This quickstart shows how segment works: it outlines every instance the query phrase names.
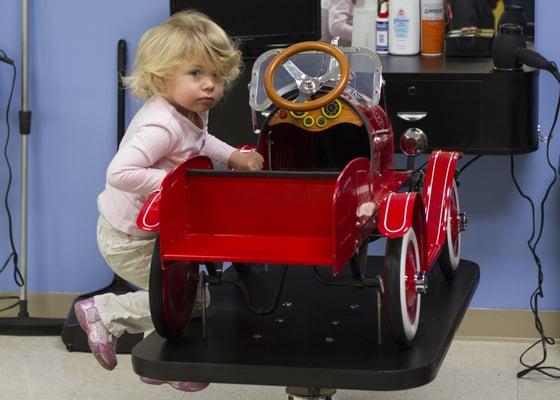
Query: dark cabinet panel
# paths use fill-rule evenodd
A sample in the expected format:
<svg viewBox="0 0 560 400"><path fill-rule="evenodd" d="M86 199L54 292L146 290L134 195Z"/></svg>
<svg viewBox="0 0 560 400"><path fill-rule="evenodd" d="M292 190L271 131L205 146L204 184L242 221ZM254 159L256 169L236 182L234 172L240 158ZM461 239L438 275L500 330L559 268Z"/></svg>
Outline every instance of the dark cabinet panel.
<svg viewBox="0 0 560 400"><path fill-rule="evenodd" d="M435 148L460 150L469 154L512 154L532 152L538 148L538 71L530 68L519 71L498 72L493 69L492 59L480 59L410 56L382 56L387 111L393 125L396 143L403 132L412 126L424 130L429 140L429 149ZM415 118L421 118L416 121L406 121Z"/></svg>
<svg viewBox="0 0 560 400"><path fill-rule="evenodd" d="M387 81L385 88L387 103L387 110L393 125L394 132L397 138L408 128L415 127L422 129L427 135L430 148L477 148L481 146L481 140L479 135L471 133L481 131L481 102L471 100L481 97L481 86L480 81L454 81L452 85L443 80L411 80L409 81Z"/></svg>

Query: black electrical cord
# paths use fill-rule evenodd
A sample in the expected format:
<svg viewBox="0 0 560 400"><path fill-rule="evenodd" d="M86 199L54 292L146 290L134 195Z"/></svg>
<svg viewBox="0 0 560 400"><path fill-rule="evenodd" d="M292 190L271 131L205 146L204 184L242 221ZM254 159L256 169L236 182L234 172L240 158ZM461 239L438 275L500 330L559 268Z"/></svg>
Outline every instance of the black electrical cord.
<svg viewBox="0 0 560 400"><path fill-rule="evenodd" d="M464 170L477 160L483 156L480 154L478 155L477 155L471 159L461 167L458 171L456 175L456 179L457 178L462 174Z"/></svg>
<svg viewBox="0 0 560 400"><path fill-rule="evenodd" d="M221 283L230 284L238 287L242 292L246 300L246 304L248 309L252 314L257 315L265 316L270 315L274 313L278 307L279 302L285 283L288 270L289 267L286 265L282 267L280 282L278 287L278 291L274 300L273 306L266 309L257 307L251 302L250 298L249 291L242 278L242 273L238 273L241 277L238 279L234 279L232 280L223 278Z"/></svg>
<svg viewBox="0 0 560 400"><path fill-rule="evenodd" d="M13 274L14 280L19 287L24 286L24 279L18 267L18 255L14 242L12 217L8 202L12 179L12 170L8 155L8 148L10 137L9 113L14 90L17 72L16 68L13 62L6 54L3 50L0 50L0 59L12 67L13 72L10 92L7 105L5 117L6 121L7 131L3 154L7 165L8 173L8 181L4 199L4 204L8 220L8 229L11 252L0 269L0 274L5 270L11 261L13 262ZM0 309L1 312L17 306L19 304L19 298L14 296L1 296L0 300L14 299L18 299L16 303L5 308Z"/></svg>
<svg viewBox="0 0 560 400"><path fill-rule="evenodd" d="M544 225L544 206L551 190L557 179L558 174L557 170L550 160L550 144L558 118L560 109L560 95L559 93L554 119L546 140L546 157L547 163L553 174L553 178L550 182L540 203L540 225L538 229L538 233L535 240L535 235L537 232L535 214L535 205L532 199L526 194L522 190L515 176L514 161L514 156L510 155L510 170L513 181L520 195L529 202L531 208L532 222L532 231L527 243L537 267L537 286L530 298L530 304L531 310L534 316L535 327L539 334L540 339L527 348L519 357L519 361L525 368L517 374L518 379L533 371L538 372L553 378L560 378L560 375L554 374L548 371L555 371L560 372L560 368L549 366L543 366L547 358L547 345L554 345L555 341L553 338L546 336L539 314L539 298L545 297L542 286L544 278L542 268L542 263L537 253L537 246L542 236ZM533 364L529 364L524 361L525 356L531 349L540 344L542 345L542 356L541 360Z"/></svg>
<svg viewBox="0 0 560 400"><path fill-rule="evenodd" d="M317 282L318 281L321 284L325 286L326 286L348 287L352 285L349 283L343 283L330 281L326 278L323 277L319 271L319 267L315 266L312 266L311 269L313 276Z"/></svg>

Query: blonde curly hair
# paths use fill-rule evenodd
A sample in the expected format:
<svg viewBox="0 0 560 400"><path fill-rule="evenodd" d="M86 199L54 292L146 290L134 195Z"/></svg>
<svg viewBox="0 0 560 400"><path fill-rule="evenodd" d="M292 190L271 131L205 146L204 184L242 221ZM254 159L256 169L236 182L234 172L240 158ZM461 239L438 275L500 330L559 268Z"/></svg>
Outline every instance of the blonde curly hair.
<svg viewBox="0 0 560 400"><path fill-rule="evenodd" d="M223 29L207 16L194 10L186 10L174 14L164 23L145 32L140 41L135 60L134 70L131 75L123 78L123 83L132 90L133 95L143 100L147 100L154 95L163 95L163 82L172 76L177 67L186 61L193 60L215 68L218 75L224 80L226 88L230 86L239 75L241 66L241 54L236 45Z"/></svg>

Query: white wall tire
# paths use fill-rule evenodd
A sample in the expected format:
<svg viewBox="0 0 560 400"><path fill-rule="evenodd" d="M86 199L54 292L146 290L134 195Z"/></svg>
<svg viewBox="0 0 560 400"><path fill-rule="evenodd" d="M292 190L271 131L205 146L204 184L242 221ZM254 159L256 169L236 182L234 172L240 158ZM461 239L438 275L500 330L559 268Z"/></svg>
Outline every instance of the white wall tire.
<svg viewBox="0 0 560 400"><path fill-rule="evenodd" d="M460 206L457 186L455 180L453 183L449 207L447 211L448 213L446 235L446 239L440 255L438 259L438 263L443 274L446 280L449 280L453 278L460 262L461 246L461 235L459 221Z"/></svg>
<svg viewBox="0 0 560 400"><path fill-rule="evenodd" d="M412 226L405 235L400 238L387 240L385 260L385 302L393 338L398 347L403 349L410 346L416 335L419 322L421 302L421 297L416 288L416 278L420 271L420 261L418 241L414 230Z"/></svg>

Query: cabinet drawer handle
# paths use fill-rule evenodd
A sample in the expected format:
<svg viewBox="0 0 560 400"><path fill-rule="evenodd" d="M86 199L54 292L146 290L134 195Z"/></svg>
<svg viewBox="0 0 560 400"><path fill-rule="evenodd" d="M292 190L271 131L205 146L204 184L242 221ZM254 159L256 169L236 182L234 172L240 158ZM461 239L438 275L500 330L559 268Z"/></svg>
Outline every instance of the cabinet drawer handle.
<svg viewBox="0 0 560 400"><path fill-rule="evenodd" d="M421 120L428 116L428 112L398 112L397 114L398 118L409 122L413 122Z"/></svg>

